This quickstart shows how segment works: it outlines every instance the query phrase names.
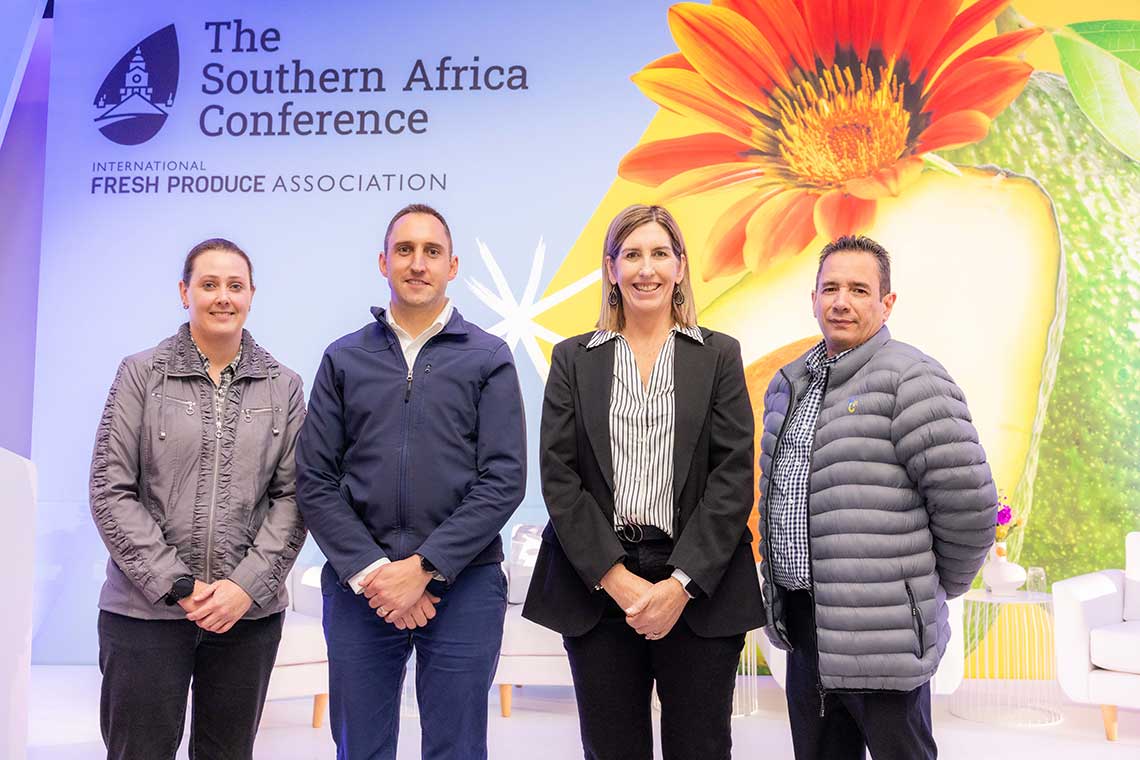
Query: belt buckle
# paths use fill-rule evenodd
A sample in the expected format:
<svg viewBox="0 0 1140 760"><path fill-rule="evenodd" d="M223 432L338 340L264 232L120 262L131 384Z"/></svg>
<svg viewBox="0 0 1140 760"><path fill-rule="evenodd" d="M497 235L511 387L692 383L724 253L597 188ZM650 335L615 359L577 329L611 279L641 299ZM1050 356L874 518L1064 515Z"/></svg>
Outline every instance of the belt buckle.
<svg viewBox="0 0 1140 760"><path fill-rule="evenodd" d="M644 532L641 526L637 524L623 523L617 527L617 533L621 539L629 543L640 543L644 538Z"/></svg>

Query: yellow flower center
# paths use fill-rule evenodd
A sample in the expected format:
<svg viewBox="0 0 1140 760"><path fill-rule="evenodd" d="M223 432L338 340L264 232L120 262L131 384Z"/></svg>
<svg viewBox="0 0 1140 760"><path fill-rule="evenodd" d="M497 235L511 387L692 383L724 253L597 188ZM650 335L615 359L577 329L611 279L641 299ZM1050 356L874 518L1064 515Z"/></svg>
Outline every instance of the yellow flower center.
<svg viewBox="0 0 1140 760"><path fill-rule="evenodd" d="M850 69L835 66L813 81L800 82L790 94L779 90L773 95L781 128L777 133L781 153L790 170L807 185L832 186L853 179L867 176L894 163L906 149L911 116L903 105L903 90L894 74L884 68L879 70L878 84L867 67L862 64L858 86Z"/></svg>

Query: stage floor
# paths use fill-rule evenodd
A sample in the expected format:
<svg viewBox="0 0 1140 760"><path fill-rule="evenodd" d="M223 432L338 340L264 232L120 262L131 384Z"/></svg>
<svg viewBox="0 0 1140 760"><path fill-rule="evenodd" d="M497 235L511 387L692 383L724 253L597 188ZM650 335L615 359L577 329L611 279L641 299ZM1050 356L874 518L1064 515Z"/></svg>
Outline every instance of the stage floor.
<svg viewBox="0 0 1140 760"><path fill-rule="evenodd" d="M1084 760L1134 760L1140 756L1140 712L1120 710L1120 740L1114 744L1104 740L1099 708L1066 704L1063 722L1052 727L1015 729L972 723L953 716L947 711L948 698L937 698L934 704L934 725L941 756L950 760L1046 760L1069 758ZM98 727L99 672L92 666L35 666L32 673L28 760L94 760L104 755ZM504 719L499 714L497 689L492 690L489 729L490 757L494 760L529 760L540 755L543 760L577 760L582 757L572 691L569 687L526 687L514 690L512 718ZM311 700L277 700L267 704L256 746L256 757L265 760L322 760L335 756L328 728L311 729ZM733 720L735 757L793 760L783 694L771 679L764 679L760 692L760 710L753 715ZM400 760L419 758L419 730L414 718L401 721ZM178 757L186 758L185 740Z"/></svg>

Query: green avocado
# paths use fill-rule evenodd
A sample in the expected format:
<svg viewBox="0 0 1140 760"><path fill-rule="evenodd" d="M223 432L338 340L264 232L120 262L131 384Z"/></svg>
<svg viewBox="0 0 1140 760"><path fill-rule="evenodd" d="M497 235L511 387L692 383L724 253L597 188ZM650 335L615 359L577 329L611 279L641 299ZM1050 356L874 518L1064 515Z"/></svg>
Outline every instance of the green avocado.
<svg viewBox="0 0 1140 760"><path fill-rule="evenodd" d="M1046 380L1037 423L1039 427L1022 480L1012 496L1014 509L1030 515L1024 532L1010 537L1011 555L1023 565L1044 567L1050 582L1105 568L1123 568L1125 534L1140 529L1140 165L1107 142L1077 106L1063 77L1035 72L1020 97L995 120L985 141L941 154L958 165L993 165L1035 178L1051 196L1060 228L1067 281L1059 295L1067 301L1051 396ZM993 367L995 373L1017 371L1017 367Z"/></svg>

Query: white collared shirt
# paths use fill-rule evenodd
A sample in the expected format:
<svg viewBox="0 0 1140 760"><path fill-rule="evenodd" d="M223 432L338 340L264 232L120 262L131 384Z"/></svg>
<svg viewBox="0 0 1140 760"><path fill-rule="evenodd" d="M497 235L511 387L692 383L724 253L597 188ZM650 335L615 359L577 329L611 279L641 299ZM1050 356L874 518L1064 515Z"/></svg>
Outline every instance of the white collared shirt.
<svg viewBox="0 0 1140 760"><path fill-rule="evenodd" d="M413 336L395 321L392 308L390 303L385 313L385 319L399 340L407 364L409 376L412 374L417 356L425 344L433 337L442 331L452 316L453 308L452 302L448 299L443 308L432 324L417 336ZM391 561L386 557L382 557L371 564L349 579L349 585L356 594L363 593L363 581L372 571ZM438 580L443 578L437 574Z"/></svg>
<svg viewBox="0 0 1140 760"><path fill-rule="evenodd" d="M450 319L453 311L452 302L448 298L443 308L432 324L417 336L413 336L395 321L391 303L385 313L386 322L398 337L409 371L413 370L415 361L422 347L433 337L442 331Z"/></svg>

